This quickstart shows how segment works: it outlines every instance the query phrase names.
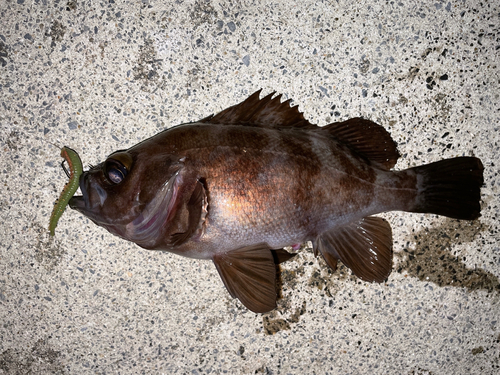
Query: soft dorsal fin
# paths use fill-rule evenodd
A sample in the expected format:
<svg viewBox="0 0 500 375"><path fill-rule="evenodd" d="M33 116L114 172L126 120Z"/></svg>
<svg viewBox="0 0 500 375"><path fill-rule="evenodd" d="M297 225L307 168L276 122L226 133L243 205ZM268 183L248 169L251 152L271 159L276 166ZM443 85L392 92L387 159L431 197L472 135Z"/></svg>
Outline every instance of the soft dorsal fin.
<svg viewBox="0 0 500 375"><path fill-rule="evenodd" d="M314 252L316 256L320 252L329 266L334 270L337 268L337 260L340 259L345 265L351 269L353 273L364 281L373 282L384 282L392 271L392 235L391 228L387 221L379 217L368 216L357 222L353 222L324 233L317 237L313 244Z"/></svg>
<svg viewBox="0 0 500 375"><path fill-rule="evenodd" d="M210 116L199 121L204 123L221 124L246 125L251 126L285 127L316 128L316 126L309 123L299 111L297 106L290 107L290 99L281 103L281 94L273 98L274 92L260 99L261 89L239 104L232 106L213 116Z"/></svg>
<svg viewBox="0 0 500 375"><path fill-rule="evenodd" d="M329 124L321 128L329 132L330 135L346 145L358 154L363 156L369 160L377 163L387 169L392 168L396 163L400 155L397 149L397 145L393 140L388 132L381 126L369 120L358 118L354 118L347 121Z"/></svg>
<svg viewBox="0 0 500 375"><path fill-rule="evenodd" d="M273 310L276 306L277 293L276 278L276 268L272 253L267 244L262 243L233 250L223 254L213 256L214 263L228 291L233 298L237 298L250 310L257 313L263 313Z"/></svg>

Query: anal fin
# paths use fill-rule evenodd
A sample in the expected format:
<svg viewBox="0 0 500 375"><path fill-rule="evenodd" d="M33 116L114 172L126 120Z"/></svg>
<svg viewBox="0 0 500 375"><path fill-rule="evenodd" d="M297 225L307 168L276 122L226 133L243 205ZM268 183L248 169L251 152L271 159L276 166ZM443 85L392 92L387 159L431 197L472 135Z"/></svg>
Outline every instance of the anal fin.
<svg viewBox="0 0 500 375"><path fill-rule="evenodd" d="M358 221L345 225L324 233L317 237L313 244L315 256L319 251L328 265L335 271L338 258L351 269L353 273L364 281L373 282L384 282L392 271L392 232L389 223L384 219L377 217L366 217Z"/></svg>
<svg viewBox="0 0 500 375"><path fill-rule="evenodd" d="M276 278L276 270L274 258L267 244L264 243L233 250L221 255L214 256L213 260L221 278L228 291L233 298L237 298L250 310L257 313L262 313L272 311L276 306L277 293Z"/></svg>

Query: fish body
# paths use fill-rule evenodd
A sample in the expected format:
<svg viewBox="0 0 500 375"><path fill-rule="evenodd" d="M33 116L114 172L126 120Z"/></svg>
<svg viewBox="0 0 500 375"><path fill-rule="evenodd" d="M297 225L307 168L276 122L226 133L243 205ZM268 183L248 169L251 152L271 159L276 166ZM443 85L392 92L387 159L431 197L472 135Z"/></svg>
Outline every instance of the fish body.
<svg viewBox="0 0 500 375"><path fill-rule="evenodd" d="M229 293L254 312L264 312L274 309L276 301L276 264L291 257L282 248L312 240L315 254L321 253L329 266L335 269L339 259L363 280L383 282L392 270L392 230L385 220L370 215L388 211L430 212L460 219L476 219L479 215L483 167L479 159L471 157L456 158L401 171L391 171L399 156L396 145L384 128L370 121L358 118L321 127L310 124L297 109L272 94L260 99L258 91L242 103L198 122L180 125L162 132L128 149L111 154L106 161L85 172L79 180L83 196L71 198L70 205L110 232L147 249L164 250L188 257L213 260Z"/></svg>

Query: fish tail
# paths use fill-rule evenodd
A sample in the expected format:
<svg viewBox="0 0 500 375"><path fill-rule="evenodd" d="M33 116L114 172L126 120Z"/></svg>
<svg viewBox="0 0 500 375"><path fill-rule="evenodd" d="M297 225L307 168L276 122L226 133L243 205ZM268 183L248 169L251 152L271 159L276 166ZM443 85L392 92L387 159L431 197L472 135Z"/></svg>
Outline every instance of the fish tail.
<svg viewBox="0 0 500 375"><path fill-rule="evenodd" d="M421 213L431 213L446 216L452 218L466 220L474 220L480 216L480 189L483 184L483 166L479 158L471 157L458 157L456 158L448 159L425 165L411 168L417 175L417 187L418 193L414 205L409 211Z"/></svg>

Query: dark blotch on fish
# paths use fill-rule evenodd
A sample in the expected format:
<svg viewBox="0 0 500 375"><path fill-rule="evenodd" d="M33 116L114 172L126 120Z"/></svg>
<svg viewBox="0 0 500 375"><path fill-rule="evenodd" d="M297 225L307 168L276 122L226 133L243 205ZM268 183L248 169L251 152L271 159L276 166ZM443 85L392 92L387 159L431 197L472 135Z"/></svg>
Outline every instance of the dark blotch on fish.
<svg viewBox="0 0 500 375"><path fill-rule="evenodd" d="M391 171L399 156L396 145L384 128L368 120L357 118L320 127L310 124L297 109L272 94L259 100L260 90L240 104L194 123L180 125L162 132L126 150L113 153L102 163L85 172L80 179L81 196L72 198L69 205L111 232L146 249L164 250L185 256L213 261L229 293L254 312L266 312L276 308L277 278L275 265L293 257L282 248L312 241L315 255L320 253L331 268L335 270L339 259L364 281L384 282L392 270L392 235L390 226L384 219L370 215L393 210L438 214L458 219L473 220L480 216L480 188L483 183L483 165L476 157L458 157L400 171Z"/></svg>

